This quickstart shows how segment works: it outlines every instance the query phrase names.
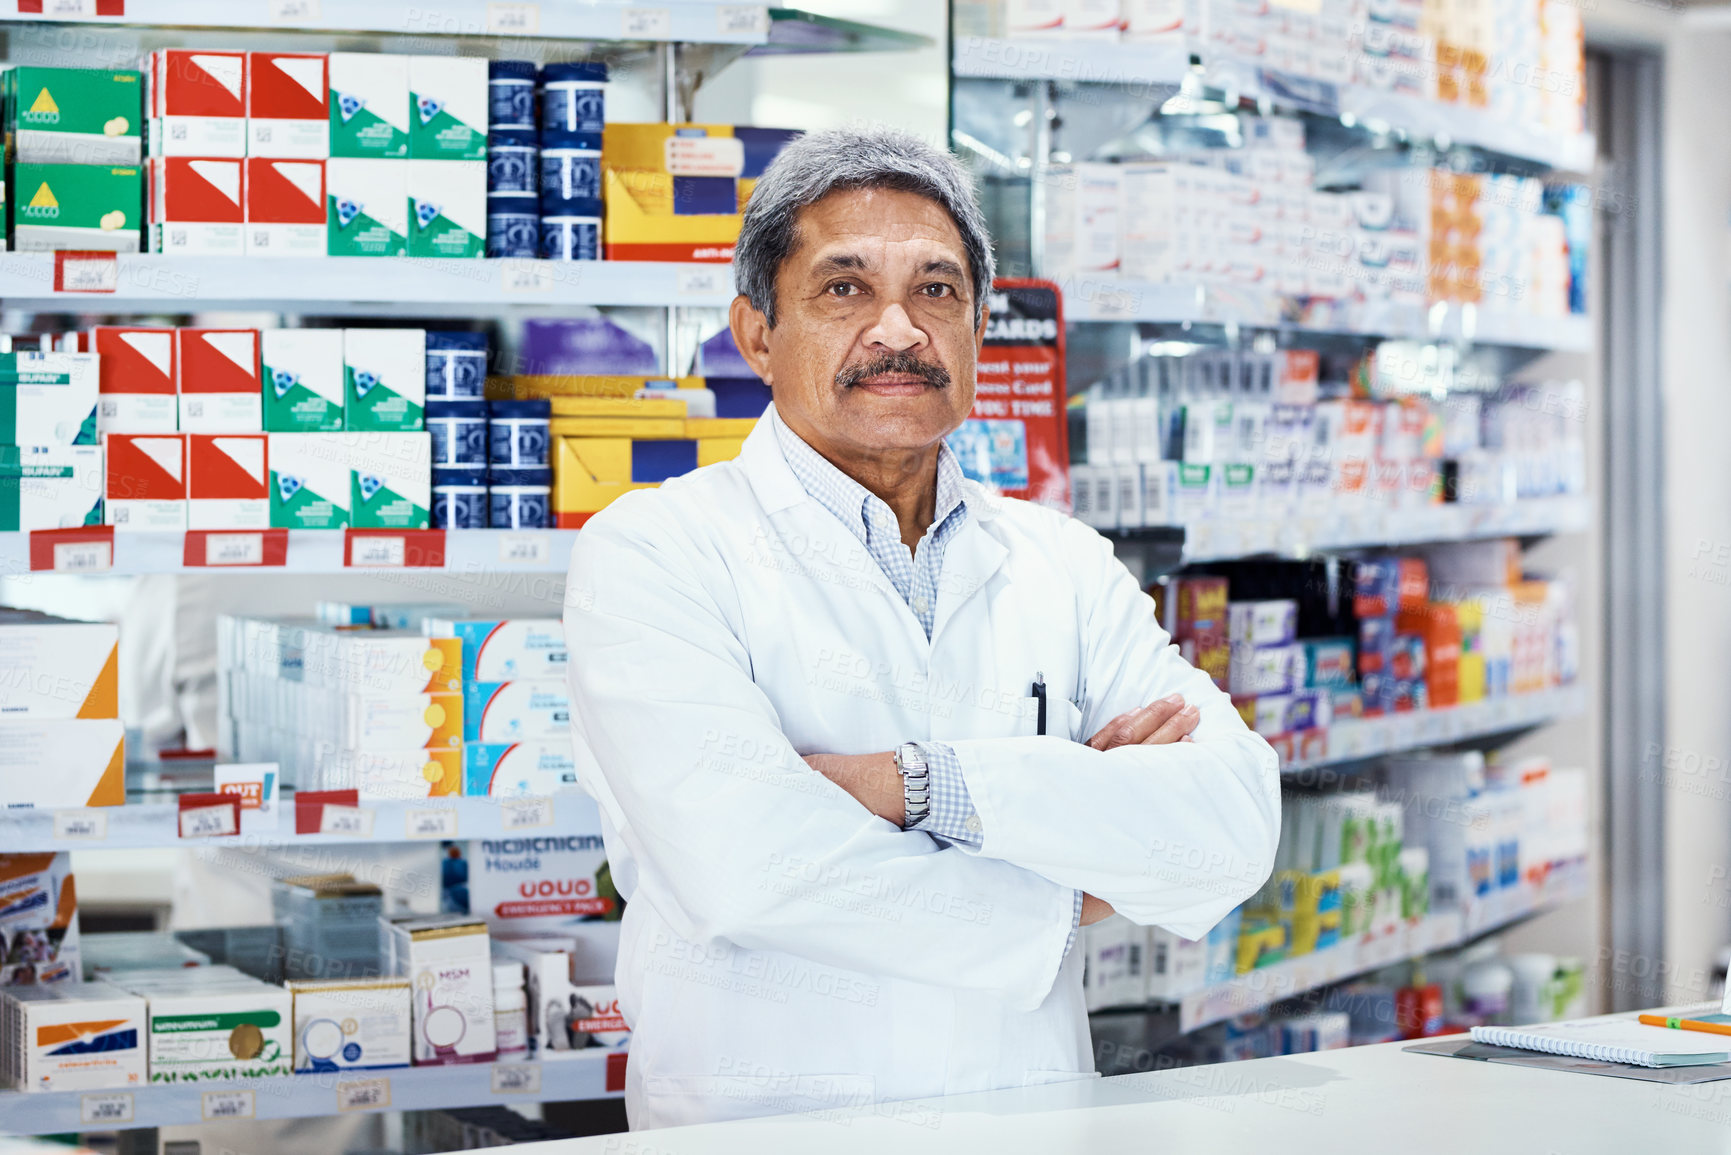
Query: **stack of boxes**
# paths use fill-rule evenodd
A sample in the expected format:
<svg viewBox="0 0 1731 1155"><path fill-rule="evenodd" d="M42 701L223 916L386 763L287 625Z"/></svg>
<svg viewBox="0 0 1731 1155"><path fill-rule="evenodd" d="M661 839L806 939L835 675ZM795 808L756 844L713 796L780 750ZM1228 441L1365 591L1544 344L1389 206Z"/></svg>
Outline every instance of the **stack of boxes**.
<svg viewBox="0 0 1731 1155"><path fill-rule="evenodd" d="M144 88L140 72L129 70L94 70L21 66L8 69L0 80L0 100L4 105L11 212L11 244L16 251L67 249L141 252L145 201L143 168Z"/></svg>
<svg viewBox="0 0 1731 1155"><path fill-rule="evenodd" d="M430 638L456 640L461 644L463 712L463 793L470 796L545 796L577 786L576 767L569 726L570 708L566 679L568 657L562 623L557 619L480 620L455 618L428 620L424 626Z"/></svg>
<svg viewBox="0 0 1731 1155"><path fill-rule="evenodd" d="M0 807L53 808L120 805L125 802L124 727L118 716L118 629L114 624L75 622L32 611L0 608Z"/></svg>
<svg viewBox="0 0 1731 1155"><path fill-rule="evenodd" d="M1428 571L1422 558L1392 556L1361 560L1355 567L1354 612L1358 620L1357 664L1366 714L1387 713L1425 708L1430 704L1426 662L1427 650L1424 628L1432 619L1424 613L1429 601ZM1453 703L1458 702L1458 641ZM1447 630L1447 622L1437 617L1439 634Z"/></svg>
<svg viewBox="0 0 1731 1155"><path fill-rule="evenodd" d="M69 852L21 854L0 854L0 988L62 987L77 984L82 977L80 933L75 884ZM51 773L51 763L39 760L34 769L37 774Z"/></svg>
<svg viewBox="0 0 1731 1155"><path fill-rule="evenodd" d="M536 80L539 68L530 60L496 60L489 63L489 117L486 256L497 258L531 259L539 255L540 210L538 201L540 170Z"/></svg>
<svg viewBox="0 0 1731 1155"><path fill-rule="evenodd" d="M1349 639L1333 638L1298 639L1298 604L1290 599L1229 602L1228 611L1231 658L1227 689L1246 724L1259 734L1277 741L1286 758L1312 756L1332 719L1336 691L1352 689L1353 648Z"/></svg>
<svg viewBox="0 0 1731 1155"><path fill-rule="evenodd" d="M1212 678L1218 688L1228 689L1232 660L1228 621L1228 581L1221 577L1198 576L1175 579L1163 592L1160 615L1163 623L1186 661Z"/></svg>
<svg viewBox="0 0 1731 1155"><path fill-rule="evenodd" d="M0 530L35 530L101 524L103 519L102 452L97 443L97 357L77 353L0 352Z"/></svg>
<svg viewBox="0 0 1731 1155"><path fill-rule="evenodd" d="M602 139L605 126L605 86L609 75L605 64L597 62L568 62L546 64L541 73L539 112L540 134L539 169L539 256L551 260L599 260L602 255L602 213L601 190Z"/></svg>
<svg viewBox="0 0 1731 1155"><path fill-rule="evenodd" d="M288 991L225 965L157 970L116 971L109 974L107 983L144 999L147 1005L149 1082L154 1083L194 1083L291 1074L293 1068L292 997Z"/></svg>
<svg viewBox="0 0 1731 1155"><path fill-rule="evenodd" d="M71 982L48 986L0 988L0 1084L28 1092L79 1092L138 1087L148 1081L145 1000L106 982Z"/></svg>

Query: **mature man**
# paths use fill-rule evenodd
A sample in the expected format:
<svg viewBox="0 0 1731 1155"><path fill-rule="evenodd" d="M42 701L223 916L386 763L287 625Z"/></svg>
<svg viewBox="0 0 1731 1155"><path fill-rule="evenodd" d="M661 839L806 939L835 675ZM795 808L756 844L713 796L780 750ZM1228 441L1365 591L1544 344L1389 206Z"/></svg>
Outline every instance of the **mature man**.
<svg viewBox="0 0 1731 1155"><path fill-rule="evenodd" d="M636 1128L794 1111L852 1108L920 1097L1081 1077L1093 1070L1077 929L1113 912L1195 938L1258 888L1270 871L1279 824L1277 760L1206 676L1187 666L1156 623L1151 602L1097 533L1051 510L996 497L964 478L943 440L970 412L994 261L965 176L952 158L900 132L846 131L805 136L788 147L756 186L736 250L732 333L775 400L735 460L621 499L585 526L574 554L566 605L575 727L586 786L598 800L615 884L628 900L617 972L621 1003L634 1031L625 1095Z"/></svg>

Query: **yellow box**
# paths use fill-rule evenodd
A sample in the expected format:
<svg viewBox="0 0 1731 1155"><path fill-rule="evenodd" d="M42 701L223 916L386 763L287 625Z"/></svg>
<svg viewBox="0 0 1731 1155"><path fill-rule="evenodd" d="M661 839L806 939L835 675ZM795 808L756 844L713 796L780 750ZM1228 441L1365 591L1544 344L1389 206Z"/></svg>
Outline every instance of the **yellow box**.
<svg viewBox="0 0 1731 1155"><path fill-rule="evenodd" d="M657 400L626 397L578 397L562 396L549 399L552 418L676 418L683 422L686 410L683 402L672 400Z"/></svg>
<svg viewBox="0 0 1731 1155"><path fill-rule="evenodd" d="M750 434L757 424L758 418L687 418L684 422L683 436L698 440L715 439L742 440Z"/></svg>
<svg viewBox="0 0 1731 1155"><path fill-rule="evenodd" d="M698 467L735 459L742 450L744 438L712 437L697 438Z"/></svg>
<svg viewBox="0 0 1731 1155"><path fill-rule="evenodd" d="M604 209L604 256L611 260L694 261L725 263L731 261L744 207L765 165L795 135L794 131L721 125L608 123L603 133L602 166ZM690 178L680 195L693 197L707 191L728 207L728 211L676 212L675 176Z"/></svg>
<svg viewBox="0 0 1731 1155"><path fill-rule="evenodd" d="M497 400L578 397L635 399L634 394L639 390L653 387L706 388L706 378L699 376L675 377L657 377L598 375L521 375L517 376L489 378L486 385L487 397Z"/></svg>
<svg viewBox="0 0 1731 1155"><path fill-rule="evenodd" d="M579 528L595 513L627 491L656 487L654 483L635 483L631 481L631 439L627 437L593 438L555 437L555 479L553 502L556 523L559 528Z"/></svg>
<svg viewBox="0 0 1731 1155"><path fill-rule="evenodd" d="M675 439L685 437L685 422L683 418L662 418L642 416L563 418L557 416L550 422L549 433L552 437L598 438Z"/></svg>

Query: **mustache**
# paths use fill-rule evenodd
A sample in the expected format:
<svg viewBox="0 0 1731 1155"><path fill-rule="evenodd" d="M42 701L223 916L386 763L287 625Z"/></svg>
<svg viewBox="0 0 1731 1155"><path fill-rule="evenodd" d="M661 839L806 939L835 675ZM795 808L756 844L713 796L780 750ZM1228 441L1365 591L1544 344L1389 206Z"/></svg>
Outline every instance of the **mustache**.
<svg viewBox="0 0 1731 1155"><path fill-rule="evenodd" d="M903 374L917 377L935 388L947 388L951 383L951 374L941 365L921 360L911 352L903 351L878 355L867 362L859 362L847 365L837 372L834 380L837 387L843 389L851 388L866 379L883 374Z"/></svg>

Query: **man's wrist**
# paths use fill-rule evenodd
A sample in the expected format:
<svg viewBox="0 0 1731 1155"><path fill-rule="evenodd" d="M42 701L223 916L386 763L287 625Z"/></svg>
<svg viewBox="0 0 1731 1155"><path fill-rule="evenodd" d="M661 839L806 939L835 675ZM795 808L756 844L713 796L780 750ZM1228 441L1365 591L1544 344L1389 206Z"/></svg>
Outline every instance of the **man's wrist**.
<svg viewBox="0 0 1731 1155"><path fill-rule="evenodd" d="M893 751L896 768L902 780L904 811L901 823L904 829L913 829L923 822L930 816L930 774L924 753L916 743L904 743Z"/></svg>

